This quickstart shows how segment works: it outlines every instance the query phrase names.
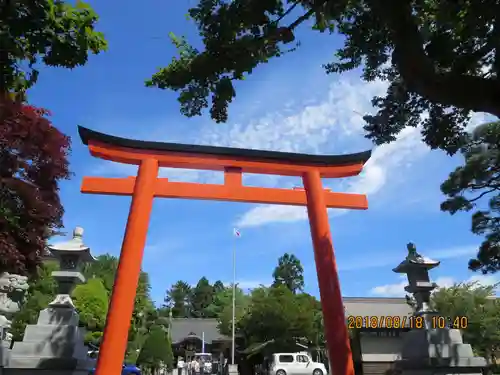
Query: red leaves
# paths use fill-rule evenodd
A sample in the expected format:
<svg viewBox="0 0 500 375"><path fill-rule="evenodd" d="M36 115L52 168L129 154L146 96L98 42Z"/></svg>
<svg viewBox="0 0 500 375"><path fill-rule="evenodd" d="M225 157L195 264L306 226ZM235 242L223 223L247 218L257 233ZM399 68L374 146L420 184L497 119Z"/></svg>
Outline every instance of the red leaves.
<svg viewBox="0 0 500 375"><path fill-rule="evenodd" d="M0 103L0 271L26 273L34 270L44 250L45 242L52 231L62 227L63 208L58 195L58 180L70 178L67 159L70 149L70 139L54 127L47 117L50 113L44 109L3 99Z"/></svg>

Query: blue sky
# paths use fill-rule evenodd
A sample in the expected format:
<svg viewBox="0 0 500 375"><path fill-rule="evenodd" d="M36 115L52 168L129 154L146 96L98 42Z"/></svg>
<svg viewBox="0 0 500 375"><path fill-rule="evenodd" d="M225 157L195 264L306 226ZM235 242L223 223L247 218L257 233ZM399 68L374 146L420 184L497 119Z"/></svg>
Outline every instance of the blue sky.
<svg viewBox="0 0 500 375"><path fill-rule="evenodd" d="M258 68L248 80L237 86L237 99L230 109L230 121L226 124L214 124L207 115L200 118L186 119L179 113L176 93L144 87L144 83L159 67L167 65L176 52L167 38L170 31L196 40L196 28L185 19L186 10L195 0L176 2L175 6L164 1L152 0L139 7L133 2L91 2L101 18L99 29L104 32L109 43L109 52L91 58L87 65L73 70L43 68L38 85L30 92L30 102L53 111L53 124L72 138L71 168L75 176L60 186L65 210L64 223L69 234L76 225L85 228L84 239L95 254L107 253L119 254L131 198L83 195L79 192L82 176L120 176L135 175L135 168L92 158L77 136L77 125L120 136L139 139L313 153L342 153L362 151L374 147L363 136L361 114L371 112L370 98L385 91L383 82L363 83L356 74L326 75L320 65L331 61L335 48L342 42L338 37L310 32L306 26L297 35L302 44L297 52ZM442 265L432 275L442 285L474 278L486 283L496 280L494 276L482 277L467 270L467 262L482 239L469 233L470 219L466 213L453 216L440 212L440 184L459 161L427 148L421 143L418 130L406 130L395 143L377 148L361 176L337 181L325 181L325 185L337 191L368 193L370 208L366 211L349 212L330 210L330 222L344 296L401 296L404 281L390 270L406 256L406 242L413 241L422 254L442 260ZM200 277L231 282L231 255L234 247L237 252L237 279L245 288L268 283L279 256L286 252L294 253L304 264L306 291L318 295L316 274L308 224L304 208L164 199L155 201L143 264L143 268L150 274L154 299L161 303L166 289L179 279L195 284ZM210 182L222 181L222 176L215 173L179 170L162 170L161 174L174 180ZM294 179L254 175L245 177L248 185L289 187L299 185L300 181ZM242 235L237 241L231 233L234 226L239 227ZM484 121L485 117L477 113L471 126Z"/></svg>

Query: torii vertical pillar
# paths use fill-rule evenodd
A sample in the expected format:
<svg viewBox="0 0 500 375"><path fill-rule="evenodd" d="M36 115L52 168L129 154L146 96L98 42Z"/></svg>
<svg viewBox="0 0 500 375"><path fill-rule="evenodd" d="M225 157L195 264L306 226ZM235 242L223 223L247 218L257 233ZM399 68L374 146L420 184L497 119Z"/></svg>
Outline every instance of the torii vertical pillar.
<svg viewBox="0 0 500 375"><path fill-rule="evenodd" d="M312 239L322 308L324 321L325 333L328 349L331 373L335 375L340 374L347 374L354 375L354 369L349 335L346 325L343 302L331 235L326 204L324 197L324 191L319 171L312 171L304 174L303 182L307 198L307 207Z"/></svg>
<svg viewBox="0 0 500 375"><path fill-rule="evenodd" d="M84 177L81 189L82 193L133 196L113 290L95 375L119 375L126 349L128 335L152 205L154 198L176 198L307 206L315 257L331 371L335 375L354 375L354 370L339 281L328 220L327 208L356 209L368 209L366 195L358 194L336 193L323 189L321 178L339 178L358 175L370 156L370 151L355 154L323 156L253 150L139 141L115 137L79 127L80 136L93 156L112 161L140 166L137 177L115 178ZM225 176L224 184L208 184L173 182L157 177L159 167L168 167L223 171ZM252 173L302 177L305 189L288 189L251 187L242 185L242 173Z"/></svg>
<svg viewBox="0 0 500 375"><path fill-rule="evenodd" d="M136 291L139 280L144 248L145 246L155 191L155 185L159 168L157 159L150 158L142 161L139 166L138 175L135 182L129 214L112 292L102 341L99 352L96 374L121 374L123 355L126 351L131 317L133 313Z"/></svg>

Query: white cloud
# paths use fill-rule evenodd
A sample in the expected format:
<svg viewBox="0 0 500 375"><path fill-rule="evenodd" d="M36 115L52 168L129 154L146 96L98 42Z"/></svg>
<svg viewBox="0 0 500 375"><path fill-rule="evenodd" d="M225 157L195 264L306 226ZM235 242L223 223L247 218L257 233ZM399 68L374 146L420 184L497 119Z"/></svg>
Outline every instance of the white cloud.
<svg viewBox="0 0 500 375"><path fill-rule="evenodd" d="M390 297L402 297L407 294L404 288L409 283L405 280L401 281L401 282L392 284L388 284L375 287L370 290L370 294L377 296ZM492 285L500 282L499 276L494 275L475 275L464 281L467 282L477 282L483 285ZM449 287L460 281L458 281L451 277L440 277L435 280L436 284L440 287Z"/></svg>
<svg viewBox="0 0 500 375"><path fill-rule="evenodd" d="M280 111L269 114L245 124L236 124L231 127L229 132L221 131L220 127L207 128L202 134L201 142L217 146L224 146L294 152L321 152L325 147L331 151L338 147L341 139L336 135L342 135L343 137L358 136L362 130L363 122L361 113L366 113L370 108L370 101L373 96L382 94L385 90L386 85L378 80L369 84L361 83L358 78L347 78L334 81L327 90L322 101L305 105L295 104L296 112L286 108Z"/></svg>
<svg viewBox="0 0 500 375"><path fill-rule="evenodd" d="M334 150L338 153L339 149L330 147L324 143L329 141L335 144L337 139L349 139L350 152L370 147L370 145L361 146L363 138L363 121L360 113L369 113L372 109L370 100L373 96L382 94L385 90L385 84L381 82L367 83L346 79L330 86L330 93L324 103L317 105L319 114L326 112L331 118L326 123L320 115L322 127L314 128L308 121L318 122L314 116L302 116L302 112L292 115L293 120L287 120L283 123L318 132L322 137L313 138L316 147L315 152L330 153ZM427 153L429 149L421 142L420 130L415 128L406 128L398 136L396 141L374 148L371 157L360 176L350 178L344 190L353 193L361 193L372 196L380 192L388 180L389 173L400 167L406 167ZM307 213L304 207L298 207L267 205L259 205L245 213L236 224L241 227L258 226L273 222L290 222L307 219ZM292 151L303 152L309 152L311 144L302 142L298 138ZM339 210L332 209L329 213L339 215L349 211ZM305 111L310 112L310 107L306 107ZM280 144L280 140L276 139L276 145ZM342 92L341 96L332 94ZM285 143L290 145L290 139ZM295 121L298 117L302 121Z"/></svg>
<svg viewBox="0 0 500 375"><path fill-rule="evenodd" d="M420 133L418 129L412 128L407 128L402 131L397 140L389 144L378 147L373 151L372 156L365 166L363 172L357 177L351 178L351 182L347 186L347 192L354 193L361 193L372 196L380 192L385 184L387 180L389 172L400 166L404 166L419 158L428 151L424 144L420 140ZM307 212L305 207L284 206L274 205L258 205L258 206L246 212L239 220L237 225L241 227L247 227L258 226L274 222L293 222L307 219ZM339 215L348 212L347 210L329 209L330 215Z"/></svg>
<svg viewBox="0 0 500 375"><path fill-rule="evenodd" d="M496 275L475 275L470 278L469 278L468 282L477 282L483 285L492 285L496 284L500 282L500 277Z"/></svg>
<svg viewBox="0 0 500 375"><path fill-rule="evenodd" d="M251 139L256 148L271 148L276 150L306 153L334 153L351 152L370 147L360 145L357 149L345 150L345 144L341 144L340 140L350 140L349 144L351 148L362 141L363 121L361 113L367 113L371 107L370 101L373 96L382 94L386 87L384 83L378 81L367 84L353 79L341 79L329 87L328 94L322 102L307 106L288 116L276 115L272 118L266 118L249 125L245 129L237 128L236 134L230 134L228 139ZM263 225L272 222L291 222L307 219L307 213L304 207L272 205L259 205L244 214L236 224L241 227L247 227ZM359 180L361 185L370 185L371 191L376 191L384 184L379 181L385 178L378 164L370 161ZM355 184L350 184L349 190L357 189ZM373 155L376 159L377 149Z"/></svg>
<svg viewBox="0 0 500 375"><path fill-rule="evenodd" d="M172 181L195 182L215 183L218 178L222 181L222 173L220 173L209 171L202 171L191 169L169 168L160 168L159 177L167 178ZM97 166L90 171L89 174L97 176L110 177L114 177L137 176L138 166L134 165L117 163L103 160L97 164Z"/></svg>
<svg viewBox="0 0 500 375"><path fill-rule="evenodd" d="M197 136L184 138L182 142L186 143L266 150L313 153L319 153L325 148L338 151L339 144L337 135L341 133L342 137L357 136L361 133L363 124L362 113L368 112L371 98L384 92L386 85L378 80L369 84L361 83L357 77L346 75L343 79L335 81L324 93L323 98L319 101L306 97L302 104L297 103L292 106L284 104L281 96L275 98L276 103L264 103L268 106L277 105L281 110L268 113L260 118L250 120L245 123L237 123L230 125L223 125L210 123L205 125ZM135 175L136 166L121 165L117 163L102 161L94 171L104 175L129 173ZM177 170L168 173L189 173L188 181L196 180L197 171ZM147 135L147 139L161 141L163 132L156 132ZM322 91L316 87L305 87L304 91L315 90L315 94ZM165 126L162 122L161 129Z"/></svg>
<svg viewBox="0 0 500 375"><path fill-rule="evenodd" d="M259 226L275 222L279 222L283 223L290 222L294 222L307 219L307 212L305 207L274 205L258 205L258 206L246 212L238 221L236 225L240 227L252 227Z"/></svg>
<svg viewBox="0 0 500 375"><path fill-rule="evenodd" d="M394 251L384 252L384 255L379 255L376 259L368 258L361 260L358 256L351 262L343 260L339 266L339 271L345 272L346 271L356 271L364 269L387 267L395 267L404 259L401 251L394 252ZM450 248L430 250L425 252L430 259L441 261L447 259L461 258L471 256L477 253L478 245L467 245L469 246L450 247Z"/></svg>
<svg viewBox="0 0 500 375"><path fill-rule="evenodd" d="M372 155L359 176L350 178L345 192L365 194L369 197L381 192L390 175L392 185L400 182L394 172L403 168L409 167L416 161L428 154L430 150L421 140L421 128L405 128L397 137L394 142L374 148ZM293 222L307 219L307 210L303 207L268 205L260 205L248 211L238 220L237 225L241 227L253 227L275 222ZM361 116L355 117L356 113L347 114L344 110L340 110L332 103L328 102L321 105L322 110L331 105L332 127L326 132L330 138L343 138L353 136L362 137L363 133L362 127L363 123ZM370 98L379 91L383 91L386 87L381 83L350 83L340 82L347 99L352 106L351 108L359 108L366 113L371 110ZM472 129L476 126L486 121L487 116L478 112L472 116L468 129ZM348 212L348 210L329 209L330 215L340 215ZM304 144L297 141L297 148L292 151L308 152L299 148ZM331 85L330 90L337 90L337 86ZM334 126L339 123L348 124L343 126ZM321 143L316 143L321 150Z"/></svg>
<svg viewBox="0 0 500 375"><path fill-rule="evenodd" d="M363 138L363 114L371 111L370 99L374 96L383 94L386 88L386 83L376 81L368 84L360 81L358 77L346 75L339 80L335 80L329 87L325 87L325 92L321 100L311 101L310 97L305 97L302 104L296 103L293 107L281 104L281 99L277 99L277 106L281 109L245 123L236 123L232 125L206 125L195 139L184 141L188 143L280 151L307 153L345 153L368 149L372 145ZM304 207L277 206L273 205L259 205L243 216L237 225L242 227L262 224L274 221L294 221L306 219L307 215ZM349 185L350 189L376 192L380 189L385 179L380 160L384 158L384 150L387 146L382 146L374 152L372 159L359 179L359 183ZM211 172L202 172L194 170L162 169L161 175L174 180L206 182L222 182L222 175L216 176ZM136 175L137 167L102 161L93 172L103 176L116 175ZM276 186L290 185L291 179L277 176L245 175L245 184L267 185ZM394 149L401 141L389 145L389 149ZM321 93L321 88L314 87L316 94Z"/></svg>
<svg viewBox="0 0 500 375"><path fill-rule="evenodd" d="M429 256L431 259L440 260L454 258L460 258L460 257L473 255L477 253L479 245L469 245L466 246L453 247L435 250L429 252Z"/></svg>
<svg viewBox="0 0 500 375"><path fill-rule="evenodd" d="M495 118L488 114L482 113L474 113L471 117L471 119L466 129L469 132L473 130L476 126L483 124L490 121L494 121L492 120Z"/></svg>

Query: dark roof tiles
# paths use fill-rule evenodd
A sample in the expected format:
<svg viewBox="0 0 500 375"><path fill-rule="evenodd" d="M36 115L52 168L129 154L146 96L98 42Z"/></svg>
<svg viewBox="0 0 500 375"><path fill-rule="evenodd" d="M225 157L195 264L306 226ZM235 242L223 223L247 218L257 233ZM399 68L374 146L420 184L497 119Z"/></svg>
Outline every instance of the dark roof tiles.
<svg viewBox="0 0 500 375"><path fill-rule="evenodd" d="M280 162L288 162L320 166L325 166L346 165L360 163L366 163L371 155L371 151L366 151L357 153L338 155L316 155L249 149L210 146L204 145L196 145L136 140L118 137L98 132L79 126L78 129L82 142L86 145L92 140L119 147L148 151L171 152L195 154L201 154L224 157L248 158Z"/></svg>
<svg viewBox="0 0 500 375"><path fill-rule="evenodd" d="M205 343L210 344L214 341L225 340L229 340L230 338L221 334L218 329L218 323L216 319L182 318L174 318L172 320L171 335L173 343L177 343L189 336L197 336L200 340L204 334Z"/></svg>

